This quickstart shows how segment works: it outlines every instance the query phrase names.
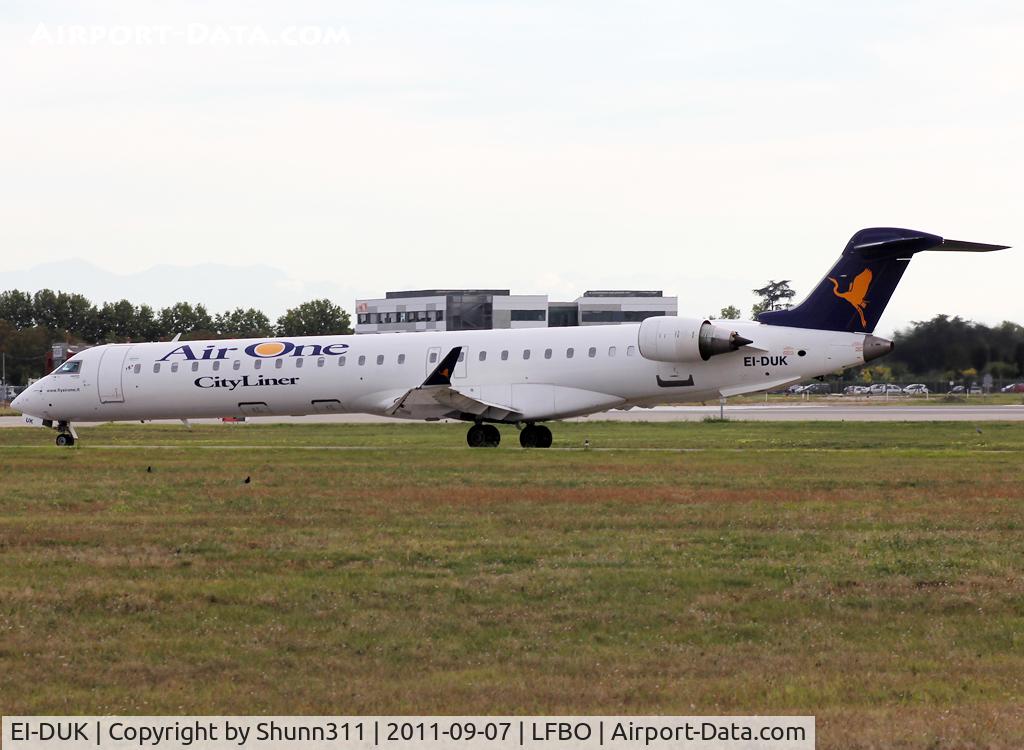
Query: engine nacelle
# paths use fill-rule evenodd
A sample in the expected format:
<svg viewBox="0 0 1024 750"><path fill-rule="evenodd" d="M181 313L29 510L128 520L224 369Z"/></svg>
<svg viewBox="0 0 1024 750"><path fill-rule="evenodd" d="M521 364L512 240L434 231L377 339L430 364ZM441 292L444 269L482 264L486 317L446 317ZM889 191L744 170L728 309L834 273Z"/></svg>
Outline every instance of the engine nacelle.
<svg viewBox="0 0 1024 750"><path fill-rule="evenodd" d="M663 316L648 318L642 321L639 331L639 350L642 356L651 360L665 362L683 362L706 361L716 355L730 352L752 342L735 332L714 325L707 320Z"/></svg>

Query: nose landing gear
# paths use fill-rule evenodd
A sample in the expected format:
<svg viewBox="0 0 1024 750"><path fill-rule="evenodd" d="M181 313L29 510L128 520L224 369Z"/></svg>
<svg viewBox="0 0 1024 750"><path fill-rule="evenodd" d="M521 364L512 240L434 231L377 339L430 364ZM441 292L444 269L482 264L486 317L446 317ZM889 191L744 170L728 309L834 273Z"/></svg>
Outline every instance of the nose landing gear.
<svg viewBox="0 0 1024 750"><path fill-rule="evenodd" d="M547 448L551 447L553 438L550 429L544 425L528 424L520 431L520 443L523 448Z"/></svg>
<svg viewBox="0 0 1024 750"><path fill-rule="evenodd" d="M500 444L501 436L500 431L492 424L476 424L469 428L467 435L467 443L471 448L486 447L496 447Z"/></svg>
<svg viewBox="0 0 1024 750"><path fill-rule="evenodd" d="M74 430L71 426L69 422L58 422L57 428L58 434L55 440L56 447L70 447L75 445L77 438Z"/></svg>

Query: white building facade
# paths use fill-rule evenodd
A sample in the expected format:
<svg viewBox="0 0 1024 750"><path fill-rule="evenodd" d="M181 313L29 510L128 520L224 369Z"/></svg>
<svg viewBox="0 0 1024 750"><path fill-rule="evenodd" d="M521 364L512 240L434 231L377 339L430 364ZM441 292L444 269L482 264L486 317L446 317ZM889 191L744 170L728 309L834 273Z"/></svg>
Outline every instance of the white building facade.
<svg viewBox="0 0 1024 750"><path fill-rule="evenodd" d="M677 314L677 297L664 297L660 291L589 291L572 302L550 302L547 295L513 295L508 289L437 289L429 290L387 292L384 298L356 299L355 333L372 333L530 328L639 322L647 317Z"/></svg>

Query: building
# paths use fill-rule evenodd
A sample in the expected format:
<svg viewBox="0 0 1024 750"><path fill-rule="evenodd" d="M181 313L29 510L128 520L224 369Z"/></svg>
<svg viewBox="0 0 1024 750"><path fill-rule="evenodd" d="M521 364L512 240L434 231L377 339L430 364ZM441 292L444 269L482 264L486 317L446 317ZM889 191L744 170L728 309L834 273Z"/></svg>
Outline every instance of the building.
<svg viewBox="0 0 1024 750"><path fill-rule="evenodd" d="M549 302L547 295L513 295L508 289L436 289L387 292L384 298L356 300L356 334L408 331L448 331L592 325L615 323L638 322L648 317L677 314L677 298L663 296L661 291L589 291L572 302Z"/></svg>

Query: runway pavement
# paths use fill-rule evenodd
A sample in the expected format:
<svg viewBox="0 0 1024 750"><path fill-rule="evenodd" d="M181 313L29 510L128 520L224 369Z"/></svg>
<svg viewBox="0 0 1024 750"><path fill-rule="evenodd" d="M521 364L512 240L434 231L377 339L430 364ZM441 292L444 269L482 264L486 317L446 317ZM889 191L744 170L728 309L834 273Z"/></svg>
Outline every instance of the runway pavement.
<svg viewBox="0 0 1024 750"><path fill-rule="evenodd" d="M1024 404L1006 405L953 405L939 406L917 405L899 405L885 406L829 404L807 404L725 405L724 417L739 421L1024 421ZM571 420L579 422L594 421L656 422L697 421L720 416L719 405L660 407L649 409L614 410ZM407 421L361 414L323 414L300 417L250 417L247 422L255 424L290 423L399 423ZM22 417L0 417L0 428L25 427ZM195 424L219 423L218 419L189 420ZM158 420L173 424L176 420ZM87 427L92 423L75 423Z"/></svg>

